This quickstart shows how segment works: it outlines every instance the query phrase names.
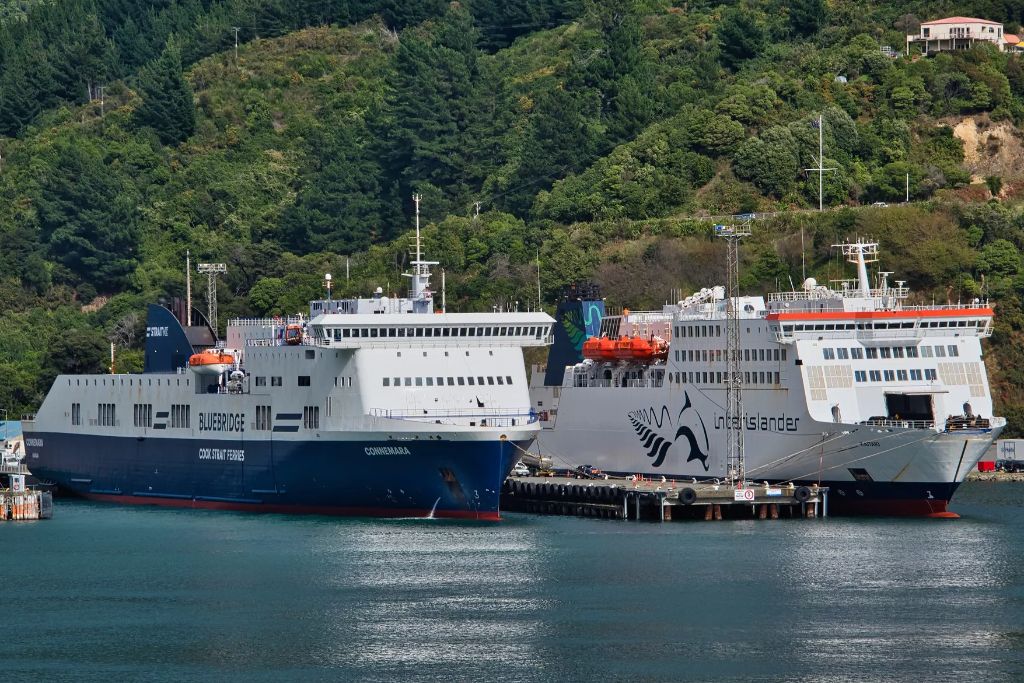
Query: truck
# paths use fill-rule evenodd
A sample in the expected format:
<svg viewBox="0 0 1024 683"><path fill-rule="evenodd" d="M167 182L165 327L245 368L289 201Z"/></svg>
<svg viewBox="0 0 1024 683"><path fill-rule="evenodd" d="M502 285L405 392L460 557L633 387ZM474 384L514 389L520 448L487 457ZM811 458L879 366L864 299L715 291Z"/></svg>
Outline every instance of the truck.
<svg viewBox="0 0 1024 683"><path fill-rule="evenodd" d="M1024 471L1024 439L1002 439L996 441L996 468L1010 472L1019 472Z"/></svg>

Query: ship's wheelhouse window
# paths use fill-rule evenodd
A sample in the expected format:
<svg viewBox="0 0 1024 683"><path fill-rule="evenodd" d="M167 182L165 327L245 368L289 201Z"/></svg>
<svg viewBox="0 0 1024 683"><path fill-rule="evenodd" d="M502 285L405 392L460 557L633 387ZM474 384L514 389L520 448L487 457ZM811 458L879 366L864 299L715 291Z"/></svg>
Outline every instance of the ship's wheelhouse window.
<svg viewBox="0 0 1024 683"><path fill-rule="evenodd" d="M392 338L396 337L397 331L395 328L387 328L387 337Z"/></svg>
<svg viewBox="0 0 1024 683"><path fill-rule="evenodd" d="M507 385L512 385L513 383L512 376L506 376L506 381Z"/></svg>
<svg viewBox="0 0 1024 683"><path fill-rule="evenodd" d="M349 338L351 330L347 328L343 328L345 329L340 330L341 334L341 338Z"/></svg>
<svg viewBox="0 0 1024 683"><path fill-rule="evenodd" d="M412 378L410 377L405 377L404 380L404 386L412 386Z"/></svg>
<svg viewBox="0 0 1024 683"><path fill-rule="evenodd" d="M476 328L472 327L468 328L468 336L472 337L476 336Z"/></svg>
<svg viewBox="0 0 1024 683"><path fill-rule="evenodd" d="M900 381L908 381L908 374L907 370L903 369L899 369L896 371L897 375L897 379Z"/></svg>
<svg viewBox="0 0 1024 683"><path fill-rule="evenodd" d="M905 347L906 358L918 358L918 351L917 347L913 346Z"/></svg>
<svg viewBox="0 0 1024 683"><path fill-rule="evenodd" d="M433 337L433 328L425 328L424 332L424 336L429 337Z"/></svg>
<svg viewBox="0 0 1024 683"><path fill-rule="evenodd" d="M466 378L469 386L475 386L475 381L474 377L470 376Z"/></svg>
<svg viewBox="0 0 1024 683"><path fill-rule="evenodd" d="M951 357L959 357L958 347L954 345L948 345L948 355Z"/></svg>
<svg viewBox="0 0 1024 683"><path fill-rule="evenodd" d="M878 359L878 348L874 347L866 347L865 351L867 359Z"/></svg>
<svg viewBox="0 0 1024 683"><path fill-rule="evenodd" d="M835 359L835 353L834 349L830 348L822 348L824 360L831 360Z"/></svg>
<svg viewBox="0 0 1024 683"><path fill-rule="evenodd" d="M478 376L477 379L477 384L482 386L483 384L484 386L484 377L480 376Z"/></svg>
<svg viewBox="0 0 1024 683"><path fill-rule="evenodd" d="M439 386L444 386L444 377L436 377L436 385Z"/></svg>
<svg viewBox="0 0 1024 683"><path fill-rule="evenodd" d="M870 381L877 382L881 381L881 372L877 370L870 370L869 373Z"/></svg>
<svg viewBox="0 0 1024 683"><path fill-rule="evenodd" d="M455 378L451 376L447 376L447 386L454 386L455 382Z"/></svg>
<svg viewBox="0 0 1024 683"><path fill-rule="evenodd" d="M500 376L497 376L496 378L498 386L499 385L504 385L504 378Z"/></svg>
<svg viewBox="0 0 1024 683"><path fill-rule="evenodd" d="M490 385L494 385L495 381L493 376L489 376L485 379L487 379L487 384Z"/></svg>
<svg viewBox="0 0 1024 683"><path fill-rule="evenodd" d="M464 386L465 384L465 378L461 376L460 376L456 378L458 386Z"/></svg>
<svg viewBox="0 0 1024 683"><path fill-rule="evenodd" d="M894 381L894 370L884 370L884 377L885 381L890 382Z"/></svg>
<svg viewBox="0 0 1024 683"><path fill-rule="evenodd" d="M945 357L946 355L944 346L939 345L934 346L934 352L936 357Z"/></svg>
<svg viewBox="0 0 1024 683"><path fill-rule="evenodd" d="M424 378L426 379L426 386L432 386L434 385L433 381L433 377L428 376L428 377Z"/></svg>
<svg viewBox="0 0 1024 683"><path fill-rule="evenodd" d="M863 358L863 349L858 347L850 348L850 355L852 359L858 359L858 360Z"/></svg>
<svg viewBox="0 0 1024 683"><path fill-rule="evenodd" d="M388 377L383 377L382 380L383 386L386 387L390 386L390 378Z"/></svg>
<svg viewBox="0 0 1024 683"><path fill-rule="evenodd" d="M419 387L424 385L423 384L423 378L421 377L416 377L415 380L415 386Z"/></svg>

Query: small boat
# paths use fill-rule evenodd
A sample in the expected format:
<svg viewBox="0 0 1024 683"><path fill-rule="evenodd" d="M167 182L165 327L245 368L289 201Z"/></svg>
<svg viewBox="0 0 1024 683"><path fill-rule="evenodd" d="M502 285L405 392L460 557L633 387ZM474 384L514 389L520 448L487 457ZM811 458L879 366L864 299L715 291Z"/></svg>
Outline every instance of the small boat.
<svg viewBox="0 0 1024 683"><path fill-rule="evenodd" d="M189 359L189 366L196 373L202 375L221 375L235 365L235 359L234 355L215 349L210 349L192 355Z"/></svg>
<svg viewBox="0 0 1024 683"><path fill-rule="evenodd" d="M590 337L584 343L582 350L584 358L597 361L613 361L616 359L615 352L615 341L605 337Z"/></svg>

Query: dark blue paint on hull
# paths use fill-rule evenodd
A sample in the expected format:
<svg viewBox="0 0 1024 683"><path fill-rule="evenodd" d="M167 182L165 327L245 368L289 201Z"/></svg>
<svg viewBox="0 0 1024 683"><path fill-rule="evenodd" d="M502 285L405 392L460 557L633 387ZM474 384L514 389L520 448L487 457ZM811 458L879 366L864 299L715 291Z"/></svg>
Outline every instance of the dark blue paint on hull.
<svg viewBox="0 0 1024 683"><path fill-rule="evenodd" d="M32 449L27 464L36 477L55 482L62 491L92 499L128 503L258 511L389 516L426 516L498 519L500 487L520 455L512 441L443 441L367 442L242 440L234 441L191 439L112 437L43 432L27 435L45 444Z"/></svg>

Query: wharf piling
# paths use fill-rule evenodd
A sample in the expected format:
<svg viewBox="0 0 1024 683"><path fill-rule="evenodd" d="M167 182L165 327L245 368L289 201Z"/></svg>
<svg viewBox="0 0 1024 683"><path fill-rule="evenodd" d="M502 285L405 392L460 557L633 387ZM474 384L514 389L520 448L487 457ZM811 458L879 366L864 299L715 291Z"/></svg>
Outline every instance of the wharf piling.
<svg viewBox="0 0 1024 683"><path fill-rule="evenodd" d="M749 483L739 488L712 482L668 482L614 478L582 480L563 477L510 477L503 486L500 503L504 510L529 513L633 520L668 521L687 519L697 520L807 518L827 516L828 488L815 486L777 486Z"/></svg>

